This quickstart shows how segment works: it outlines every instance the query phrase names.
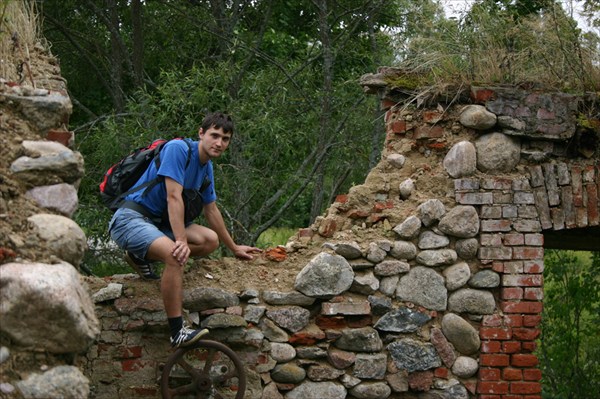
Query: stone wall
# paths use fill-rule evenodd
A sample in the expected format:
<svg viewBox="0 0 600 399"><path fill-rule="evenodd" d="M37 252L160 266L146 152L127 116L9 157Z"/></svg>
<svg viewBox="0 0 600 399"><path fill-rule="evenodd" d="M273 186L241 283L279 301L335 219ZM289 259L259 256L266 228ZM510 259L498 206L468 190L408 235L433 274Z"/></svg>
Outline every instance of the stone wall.
<svg viewBox="0 0 600 399"><path fill-rule="evenodd" d="M543 305L543 239L552 232L585 229L597 238L599 220L598 99L592 95L579 96L514 88L477 87L444 89L424 97L392 84L400 71L383 67L380 73L363 77L362 82L367 91L379 95L385 112L386 137L382 159L363 183L340 197L312 226L300 230L270 261L294 275L291 281L273 279L264 287L247 286L239 290L187 284L183 303L190 321L211 330L210 337L232 346L243 360L249 377L248 398L430 398L539 399L541 375L534 355ZM131 275L81 279L77 272L85 246L85 236L70 218L77 206L76 191L84 169L80 154L70 149L74 139L66 127L71 108L56 62L39 47L49 69L32 74L33 83L0 81L1 136L0 269L0 396L123 398L159 397L158 375L170 352L166 322L158 286ZM238 276L241 282L257 269L250 265Z"/></svg>
<svg viewBox="0 0 600 399"><path fill-rule="evenodd" d="M28 59L13 59L7 54L2 54L2 61L7 69L11 67L9 61L15 61L15 69L26 64L29 73L26 80L16 81L0 78L0 288L0 397L88 397L89 382L80 369L68 360L87 350L100 331L99 324L88 292L82 283L78 269L87 248L85 233L71 218L78 206L77 188L84 173L84 163L81 154L72 150L73 134L67 128L72 106L56 60L39 42L29 47ZM14 2L6 7L22 7L22 3ZM7 30L12 21L7 17Z"/></svg>
<svg viewBox="0 0 600 399"><path fill-rule="evenodd" d="M598 104L594 98L502 88L471 88L431 99L423 106L411 106L402 89L387 84L398 71L383 68L380 74L362 77L366 90L379 94L384 107L387 136L381 162L372 170L364 183L341 196L315 224L298 232L280 252L288 256L283 267L298 271L291 288L273 281L272 290L249 287L239 292L200 286L186 290L184 304L192 321L211 330L210 337L229 344L244 359L249 377L248 398L436 398L533 399L541 397L541 374L535 352L543 306L544 235L554 231L585 228L596 239L599 221ZM116 276L103 283L93 282L97 313L103 326L99 341L87 355L86 366L94 398L159 397L157 376L169 353L162 309L156 287L147 287L142 294L130 290L132 277ZM578 125L582 108L592 112L584 115L591 128Z"/></svg>

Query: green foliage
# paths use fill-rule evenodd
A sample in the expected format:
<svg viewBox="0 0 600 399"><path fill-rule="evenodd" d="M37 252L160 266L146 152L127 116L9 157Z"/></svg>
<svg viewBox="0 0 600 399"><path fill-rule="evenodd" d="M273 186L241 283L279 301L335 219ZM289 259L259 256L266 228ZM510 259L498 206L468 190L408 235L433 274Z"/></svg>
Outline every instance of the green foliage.
<svg viewBox="0 0 600 399"><path fill-rule="evenodd" d="M275 247L279 245L285 245L290 237L297 233L297 229L291 228L270 228L263 232L260 236L257 241L256 245L260 248L264 248Z"/></svg>
<svg viewBox="0 0 600 399"><path fill-rule="evenodd" d="M600 373L600 337L598 333L598 326L600 322L600 252L587 253L568 251L553 251L546 251L544 278L545 286L544 311L542 325L542 333L537 354L539 358L543 376L543 397L549 399L561 398L570 399L594 397L600 390L600 381L597 377Z"/></svg>

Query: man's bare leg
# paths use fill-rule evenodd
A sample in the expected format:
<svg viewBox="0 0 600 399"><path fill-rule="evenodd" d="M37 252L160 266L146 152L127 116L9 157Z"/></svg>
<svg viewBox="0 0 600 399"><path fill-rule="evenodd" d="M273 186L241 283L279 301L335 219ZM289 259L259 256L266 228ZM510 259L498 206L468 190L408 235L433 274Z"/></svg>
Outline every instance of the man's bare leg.
<svg viewBox="0 0 600 399"><path fill-rule="evenodd" d="M188 241L188 245L191 251L191 256L205 256L215 251L219 245L219 240L216 232L204 226L196 224L191 224L186 228L186 232Z"/></svg>
<svg viewBox="0 0 600 399"><path fill-rule="evenodd" d="M157 239L151 244L147 254L149 259L162 261L165 265L161 281L161 290L165 311L167 315L170 332L170 338L171 346L175 348L192 345L208 332L208 329L199 330L191 329L185 326L182 314L183 290L183 275L184 265L180 264L172 254L174 243L170 238L164 236Z"/></svg>

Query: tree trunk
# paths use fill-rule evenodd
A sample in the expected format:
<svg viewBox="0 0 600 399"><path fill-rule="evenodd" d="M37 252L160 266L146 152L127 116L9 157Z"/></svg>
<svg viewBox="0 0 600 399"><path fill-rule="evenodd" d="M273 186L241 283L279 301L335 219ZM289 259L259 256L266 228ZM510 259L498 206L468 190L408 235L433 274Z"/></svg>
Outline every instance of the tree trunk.
<svg viewBox="0 0 600 399"><path fill-rule="evenodd" d="M123 69L123 60L122 53L120 50L118 33L119 23L119 18L116 0L108 0L107 3L110 23L112 27L110 30L110 44L111 48L110 59L111 66L110 67L111 82L113 102L117 113L123 112L125 101L122 87Z"/></svg>
<svg viewBox="0 0 600 399"><path fill-rule="evenodd" d="M132 39L133 45L132 58L135 86L138 87L143 84L143 52L144 48L143 37L143 31L142 14L143 8L140 0L132 0L131 3L132 25Z"/></svg>
<svg viewBox="0 0 600 399"><path fill-rule="evenodd" d="M324 149L330 135L331 115L331 102L333 83L333 69L334 59L330 34L330 29L328 21L328 13L329 15L327 0L318 0L314 2L318 9L318 13L320 38L323 49L323 64L322 66L323 82L319 128L319 134L317 138L317 146L319 153ZM318 165L315 178L312 204L310 217L312 222L321 214L325 195L325 168L326 162L324 161Z"/></svg>
<svg viewBox="0 0 600 399"><path fill-rule="evenodd" d="M378 93L375 100L376 102L375 108L373 112L373 121L375 121L372 130L371 151L369 157L369 170L376 166L380 159L381 150L385 136L384 124L380 123L380 119L383 115L381 108L382 93ZM373 64L376 65L380 65L378 54L378 50L373 23L373 19L369 17L369 35L372 54L374 55Z"/></svg>

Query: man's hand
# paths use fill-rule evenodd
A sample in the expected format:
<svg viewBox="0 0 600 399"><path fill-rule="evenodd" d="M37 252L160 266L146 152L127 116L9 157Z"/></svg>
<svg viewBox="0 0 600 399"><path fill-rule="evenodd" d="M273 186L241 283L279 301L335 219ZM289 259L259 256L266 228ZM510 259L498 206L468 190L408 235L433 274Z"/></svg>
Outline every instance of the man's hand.
<svg viewBox="0 0 600 399"><path fill-rule="evenodd" d="M254 258L252 255L253 254L261 253L262 251L261 249L254 247L247 246L243 245L238 245L233 252L236 257L241 259L250 260Z"/></svg>
<svg viewBox="0 0 600 399"><path fill-rule="evenodd" d="M172 250L172 255L178 262L182 266L186 264L189 257L191 253L191 251L186 241L181 241L177 240L179 241L175 241L175 244Z"/></svg>

